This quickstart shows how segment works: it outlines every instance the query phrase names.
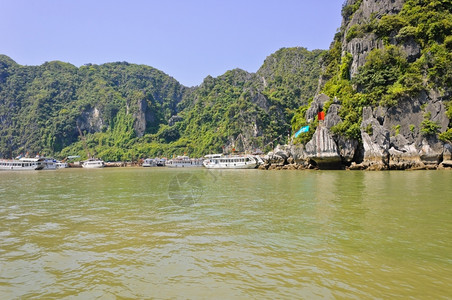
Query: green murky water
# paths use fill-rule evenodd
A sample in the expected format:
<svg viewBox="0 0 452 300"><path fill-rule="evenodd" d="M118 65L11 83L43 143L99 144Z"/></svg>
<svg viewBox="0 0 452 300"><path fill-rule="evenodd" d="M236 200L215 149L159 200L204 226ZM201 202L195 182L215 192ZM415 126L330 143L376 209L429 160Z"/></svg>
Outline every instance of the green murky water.
<svg viewBox="0 0 452 300"><path fill-rule="evenodd" d="M216 170L197 169L189 170L118 168L97 170L72 169L36 172L0 172L0 299L31 298L107 299L124 298L182 299L217 298L231 299L396 298L425 298L438 299L450 297L452 276L452 171L383 172Z"/></svg>

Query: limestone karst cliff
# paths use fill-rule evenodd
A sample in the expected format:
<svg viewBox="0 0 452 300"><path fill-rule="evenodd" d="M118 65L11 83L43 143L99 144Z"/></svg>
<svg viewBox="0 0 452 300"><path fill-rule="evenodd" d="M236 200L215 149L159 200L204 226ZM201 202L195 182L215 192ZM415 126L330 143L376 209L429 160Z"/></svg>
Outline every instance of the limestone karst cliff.
<svg viewBox="0 0 452 300"><path fill-rule="evenodd" d="M320 82L320 92L308 107L300 109L293 121L293 130L310 124L311 131L295 141L296 153L291 154L288 147L286 156L296 159L303 158L321 168L334 167L362 169L387 169L432 168L451 158L452 80L452 18L450 2L438 0L430 1L376 0L349 0L344 3L342 13L343 19L342 24L324 61L324 69ZM325 121L318 122L316 114L323 110L326 114Z"/></svg>
<svg viewBox="0 0 452 300"><path fill-rule="evenodd" d="M0 157L12 157L29 152L62 157L77 154L83 156L87 153L80 139L80 133L85 136L89 151L106 160L127 160L156 155L172 156L186 153L195 156L201 156L207 153L236 150L240 151L271 148L273 141L279 137L286 138L293 112L298 106L308 103L308 99L315 95L321 67L320 60L325 50L310 50L300 47L281 49L268 56L259 70L253 74L237 68L215 78L208 75L200 86L190 88L182 86L173 78L151 67L123 62L96 65L88 64L78 68L70 64L55 61L38 66L21 66L6 56L0 54Z"/></svg>

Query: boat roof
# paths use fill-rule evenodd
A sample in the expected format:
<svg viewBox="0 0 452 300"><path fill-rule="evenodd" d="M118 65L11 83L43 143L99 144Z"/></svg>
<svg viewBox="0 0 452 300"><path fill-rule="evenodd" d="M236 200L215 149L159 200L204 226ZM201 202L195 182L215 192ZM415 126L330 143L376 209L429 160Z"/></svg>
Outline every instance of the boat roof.
<svg viewBox="0 0 452 300"><path fill-rule="evenodd" d="M46 159L44 158L31 158L23 157L18 160L28 162L33 162L42 161Z"/></svg>
<svg viewBox="0 0 452 300"><path fill-rule="evenodd" d="M204 156L207 158L218 158L223 156L223 154L209 154Z"/></svg>

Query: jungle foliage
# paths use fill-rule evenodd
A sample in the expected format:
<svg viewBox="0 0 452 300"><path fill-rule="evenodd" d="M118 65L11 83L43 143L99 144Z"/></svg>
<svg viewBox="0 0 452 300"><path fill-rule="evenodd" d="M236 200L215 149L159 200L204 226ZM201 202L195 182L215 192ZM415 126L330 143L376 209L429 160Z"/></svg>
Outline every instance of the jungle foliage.
<svg viewBox="0 0 452 300"><path fill-rule="evenodd" d="M97 156L107 161L134 160L145 157L187 154L199 156L214 152L237 150L271 149L275 140L286 138L294 111L315 94L320 73L320 61L323 51L309 51L304 48L289 48L280 50L268 57L256 74L237 69L229 71L216 78L208 76L200 86L192 88L184 87L173 78L151 67L122 62L99 65L88 64L78 68L70 64L56 61L37 66L21 66L6 56L0 56L0 157L13 157L20 154L39 154L63 158L70 155Z"/></svg>
<svg viewBox="0 0 452 300"><path fill-rule="evenodd" d="M162 72L150 67L130 64L124 62L99 65L86 65L78 68L70 64L56 61L46 63L40 66L22 66L17 64L8 57L0 55L0 157L10 157L20 154L62 155L60 156L80 154L86 158L86 152L80 138L85 137L91 155L98 155L110 148L109 153L116 152L122 153L136 136L134 128L135 114L141 102L145 102L149 113L152 117L145 132L156 132L160 123L165 122L176 110L177 103L181 100L186 89L175 80ZM64 149L73 144L73 149ZM115 152L115 147L123 149Z"/></svg>
<svg viewBox="0 0 452 300"><path fill-rule="evenodd" d="M362 110L364 106L393 106L405 97L415 97L424 91L434 90L447 97L452 96L452 27L452 7L449 0L407 0L398 14L381 16L373 15L368 23L351 25L348 29L344 26L336 36L331 48L324 57L324 72L322 76L325 80L322 91L332 99L336 96L342 105L339 114L343 121L332 128L333 132L352 138L360 139L360 127L362 120ZM342 44L372 34L382 41L384 45L382 49L374 48L366 58L366 62L351 79L350 73L351 53L342 53ZM345 21L349 20L358 9L363 1L355 1L350 5L344 5L342 13ZM420 55L416 57L408 57L401 47L407 42L417 44L420 48ZM422 133L435 134L439 133L437 127L426 119ZM450 139L450 128L449 135L445 133L441 136L443 140ZM296 115L294 120L300 119Z"/></svg>

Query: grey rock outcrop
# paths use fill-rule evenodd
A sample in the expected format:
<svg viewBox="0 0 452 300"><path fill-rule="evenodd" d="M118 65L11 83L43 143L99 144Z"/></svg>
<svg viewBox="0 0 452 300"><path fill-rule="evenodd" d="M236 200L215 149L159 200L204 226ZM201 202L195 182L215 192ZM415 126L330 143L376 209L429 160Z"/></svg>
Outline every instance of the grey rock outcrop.
<svg viewBox="0 0 452 300"><path fill-rule="evenodd" d="M415 41L413 37L408 38L410 39L406 39L403 41L399 41L397 42L403 46L401 46L403 51L404 52L405 52L408 62L413 62L418 58L421 56L421 48L419 44Z"/></svg>
<svg viewBox="0 0 452 300"><path fill-rule="evenodd" d="M309 109L307 110L306 114L306 118L308 122L310 122L315 119L316 115L317 117L318 112L322 111L325 103L329 101L330 99L327 95L323 94L319 94L314 98Z"/></svg>
<svg viewBox="0 0 452 300"><path fill-rule="evenodd" d="M341 115L342 101L349 99L335 99L331 102L327 95L319 94L315 97L306 113L306 119L313 127L317 113L323 110L325 114L325 120L320 122L312 138L305 146L301 146L294 162L304 164L304 168L309 168L308 162L315 162L319 168L341 168L378 170L395 169L424 169L447 168L452 160L452 144L439 140L439 134L449 129L452 121L448 118L445 102L450 100L450 87L423 84L426 91L400 95L392 106L381 106L375 105L362 108L360 131L360 135L354 139L345 136L343 126L337 127L341 132L334 130L335 126L343 122ZM349 69L350 78L357 74L359 68L365 64L368 54L374 49L383 49L388 43L398 47L410 64L421 56L421 45L414 39L410 30L395 30L383 38L379 36L372 30L382 17L399 13L406 1L402 0L347 0L343 12L344 17L341 28L342 37L334 40L341 43L343 56L351 54ZM318 80L320 86L330 78L326 75ZM360 92L358 83L355 83L354 90ZM347 104L347 112L354 109ZM366 91L361 91L366 101ZM325 104L330 105L327 112ZM428 78L424 78L424 83L428 82ZM295 156L292 149L290 155ZM377 103L381 99L374 99Z"/></svg>
<svg viewBox="0 0 452 300"><path fill-rule="evenodd" d="M331 104L329 108L325 117L324 123L325 127L329 130L334 126L342 122L342 120L339 115L339 113L340 105L336 104Z"/></svg>
<svg viewBox="0 0 452 300"><path fill-rule="evenodd" d="M445 131L448 127L448 125L450 121L447 116L446 113L446 108L443 102L439 96L437 92L431 91L429 95L430 101L428 101L425 110L426 113L430 113L430 120L437 123L437 124L441 126L440 130Z"/></svg>
<svg viewBox="0 0 452 300"><path fill-rule="evenodd" d="M451 147L438 140L437 136L425 134L421 132L422 122L425 118L426 114L433 116L431 120L437 123L445 130L449 121L445 114L444 106L441 101L429 99L427 96L423 98L411 99L407 98L400 101L398 105L387 109L380 107L374 109L367 107L363 109L363 120L361 126L362 141L364 150L364 159L363 164L367 166L374 165L379 165L379 168L399 169L416 168L426 165L438 165L441 161L445 152ZM424 110L421 108L425 106Z"/></svg>
<svg viewBox="0 0 452 300"><path fill-rule="evenodd" d="M101 131L104 125L104 120L103 120L101 111L96 107L94 107L89 109L82 112L79 118L77 118L77 126L79 126L80 130L85 131L89 133L92 133Z"/></svg>
<svg viewBox="0 0 452 300"><path fill-rule="evenodd" d="M336 142L339 154L343 162L347 164L351 162L355 156L356 151L359 144L357 140L348 138L338 135L332 135L334 141ZM341 106L338 104L334 104L338 101L336 99L330 106L326 114L324 123L325 127L329 130L334 126L342 122L342 120L339 115L339 111Z"/></svg>
<svg viewBox="0 0 452 300"><path fill-rule="evenodd" d="M348 164L350 163L356 158L358 150L359 144L358 140L348 138L341 136L336 136L338 137L334 137L338 147L339 154L341 158L343 163ZM357 160L361 160L360 156L359 158L358 156Z"/></svg>
<svg viewBox="0 0 452 300"><path fill-rule="evenodd" d="M438 141L436 137L423 137L418 145L419 152L419 156L421 160L424 164L431 164L435 165L439 164L442 160L444 147L442 143Z"/></svg>
<svg viewBox="0 0 452 300"><path fill-rule="evenodd" d="M452 145L447 143L444 145L443 156L443 160L450 160L448 161L452 160Z"/></svg>
<svg viewBox="0 0 452 300"><path fill-rule="evenodd" d="M265 156L263 157L264 165L266 169L270 166L279 167L281 167L288 164L293 164L294 160L293 156L291 152L291 146L287 145L279 145L273 150L275 151L270 152Z"/></svg>
<svg viewBox="0 0 452 300"><path fill-rule="evenodd" d="M151 111L146 100L142 99L133 104L135 107L133 115L135 121L134 122L134 128L135 132L138 137L142 137L146 131L146 130L150 123L156 122L155 121L155 115L153 111Z"/></svg>
<svg viewBox="0 0 452 300"><path fill-rule="evenodd" d="M311 169L317 167L310 162L312 162L309 158L304 148L304 145L300 144L294 145L293 143L288 145L278 145L275 149L263 157L262 156L263 163L260 164L259 169L270 170L286 170L307 169Z"/></svg>
<svg viewBox="0 0 452 300"><path fill-rule="evenodd" d="M418 152L414 144L410 143L403 135L399 134L396 136L390 138L390 142L389 157L390 155L389 164L389 169L404 169L423 166L418 153Z"/></svg>
<svg viewBox="0 0 452 300"><path fill-rule="evenodd" d="M367 56L371 50L375 48L379 49L383 48L384 45L382 41L376 39L375 34L371 34L365 38L354 38L351 42L346 44L344 51L351 53L353 58L352 63L350 69L350 76L353 77L358 71L359 67L364 66Z"/></svg>
<svg viewBox="0 0 452 300"><path fill-rule="evenodd" d="M181 116L177 115L173 115L168 121L168 125L171 126L175 125L178 122L182 121L183 119Z"/></svg>
<svg viewBox="0 0 452 300"><path fill-rule="evenodd" d="M374 116L371 108L366 106L363 110L363 120L361 126L361 132L362 140L364 151L364 159L363 164L369 166L376 165L376 168L383 169L388 168L389 164L389 156L390 136L389 131L382 126Z"/></svg>
<svg viewBox="0 0 452 300"><path fill-rule="evenodd" d="M371 22L372 18L379 17L386 15L397 14L402 8L405 1L403 0L380 1L370 0L363 0L359 8L351 17L351 19L344 19L342 25L344 34L342 39L345 41L348 32L351 27L355 25L363 25ZM374 33L368 33L361 37L356 37L347 43L343 43L342 51L351 53L353 58L352 64L350 70L350 74L352 78L357 73L360 66L364 65L366 57L372 49L376 48L381 49L384 45L382 40L377 39ZM355 0L348 0L344 5L351 5L358 1Z"/></svg>
<svg viewBox="0 0 452 300"><path fill-rule="evenodd" d="M301 165L305 164L308 158L308 156L304 148L304 145L300 144L296 145L291 145L290 148L290 152L291 156L294 160L294 163Z"/></svg>
<svg viewBox="0 0 452 300"><path fill-rule="evenodd" d="M338 148L336 143L330 133L328 129L322 125L317 127L317 128L312 139L306 145L305 150L307 155L311 160L315 161L318 166L322 168L328 169L335 168L339 168L341 162L341 158L338 152Z"/></svg>

